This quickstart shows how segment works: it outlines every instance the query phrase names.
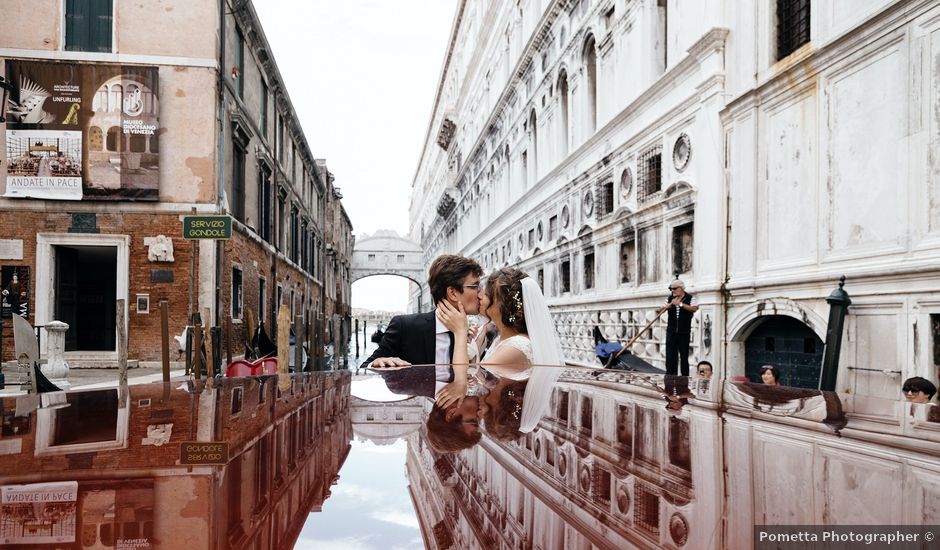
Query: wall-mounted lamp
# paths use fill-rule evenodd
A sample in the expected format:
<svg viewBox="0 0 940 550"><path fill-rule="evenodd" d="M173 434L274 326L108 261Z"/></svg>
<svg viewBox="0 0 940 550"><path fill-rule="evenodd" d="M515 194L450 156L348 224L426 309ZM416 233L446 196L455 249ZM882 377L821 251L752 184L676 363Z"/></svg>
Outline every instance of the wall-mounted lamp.
<svg viewBox="0 0 940 550"><path fill-rule="evenodd" d="M14 85L8 81L4 77L0 76L0 123L6 122L4 115L5 115L7 107L7 102L9 94L15 91Z"/></svg>

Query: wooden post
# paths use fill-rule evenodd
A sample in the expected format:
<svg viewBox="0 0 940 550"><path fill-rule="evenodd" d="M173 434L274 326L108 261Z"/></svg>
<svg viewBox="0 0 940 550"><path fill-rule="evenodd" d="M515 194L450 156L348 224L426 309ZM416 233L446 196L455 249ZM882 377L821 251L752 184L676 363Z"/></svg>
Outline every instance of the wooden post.
<svg viewBox="0 0 940 550"><path fill-rule="evenodd" d="M211 336L211 318L209 308L203 308L204 330L204 336L206 352L206 362L205 366L207 382L207 388L212 388L213 379L213 366L214 366L212 345Z"/></svg>
<svg viewBox="0 0 940 550"><path fill-rule="evenodd" d="M357 359L360 355L359 350L359 321L358 317L355 321L355 328L354 332L355 336L355 352Z"/></svg>
<svg viewBox="0 0 940 550"><path fill-rule="evenodd" d="M211 331L211 337L210 341L213 350L212 353L214 360L212 364L212 377L223 373L221 362L222 358L221 341L222 343L222 332L220 327L213 327Z"/></svg>
<svg viewBox="0 0 940 550"><path fill-rule="evenodd" d="M124 408L127 402L128 392L127 369L127 338L126 315L126 300L122 298L116 301L117 346L119 375L118 379L119 393L119 407Z"/></svg>
<svg viewBox="0 0 940 550"><path fill-rule="evenodd" d="M193 327L193 373L196 381L200 381L201 377L202 359L201 355L202 339L202 327L198 312L194 314L195 321Z"/></svg>
<svg viewBox="0 0 940 550"><path fill-rule="evenodd" d="M300 315L296 315L294 322L295 346L294 360L295 364L294 373L303 372L304 368L303 361L303 350L302 346L303 342L303 317Z"/></svg>
<svg viewBox="0 0 940 550"><path fill-rule="evenodd" d="M185 327L185 375L188 376L192 373L192 360L193 338L193 331L191 323Z"/></svg>
<svg viewBox="0 0 940 550"><path fill-rule="evenodd" d="M286 392L290 387L290 381L288 364L289 350L290 314L289 307L285 304L281 304L279 308L277 333L278 387L282 392Z"/></svg>

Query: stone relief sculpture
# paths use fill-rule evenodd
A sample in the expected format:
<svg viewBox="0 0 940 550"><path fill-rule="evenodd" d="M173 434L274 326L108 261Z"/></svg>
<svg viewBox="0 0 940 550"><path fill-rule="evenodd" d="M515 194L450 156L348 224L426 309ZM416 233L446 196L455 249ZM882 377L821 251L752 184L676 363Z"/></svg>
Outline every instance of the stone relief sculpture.
<svg viewBox="0 0 940 550"><path fill-rule="evenodd" d="M169 442L172 434L173 423L168 423L166 424L155 424L147 426L147 437L143 439L142 444L147 445L161 446Z"/></svg>
<svg viewBox="0 0 940 550"><path fill-rule="evenodd" d="M144 243L148 248L148 259L152 262L174 262L172 239L163 235L159 235L155 237L145 237Z"/></svg>

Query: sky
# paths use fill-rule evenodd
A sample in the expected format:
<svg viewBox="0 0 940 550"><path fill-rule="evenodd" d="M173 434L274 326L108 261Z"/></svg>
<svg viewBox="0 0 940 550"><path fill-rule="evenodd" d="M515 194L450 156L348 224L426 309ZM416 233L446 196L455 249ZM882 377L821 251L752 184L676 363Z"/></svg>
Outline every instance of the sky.
<svg viewBox="0 0 940 550"><path fill-rule="evenodd" d="M394 444L380 446L368 441L353 440L352 447L339 473L339 482L331 488L331 495L324 503L321 512L310 514L295 545L295 550L419 550L424 548L418 519L408 491L408 481L405 475L405 466L407 449L405 440L398 439Z"/></svg>
<svg viewBox="0 0 940 550"><path fill-rule="evenodd" d="M315 158L324 158L343 194L343 203L358 239L379 229L391 229L406 236L411 185L425 137L457 0L252 0L308 142ZM364 279L353 285L352 306L371 309L401 311L406 310L408 281L400 277L383 276Z"/></svg>

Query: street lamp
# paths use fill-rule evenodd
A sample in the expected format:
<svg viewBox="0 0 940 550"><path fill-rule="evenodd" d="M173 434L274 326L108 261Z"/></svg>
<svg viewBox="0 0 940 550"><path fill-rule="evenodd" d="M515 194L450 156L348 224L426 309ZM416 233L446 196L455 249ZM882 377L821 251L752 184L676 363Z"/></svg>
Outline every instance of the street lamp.
<svg viewBox="0 0 940 550"><path fill-rule="evenodd" d="M820 375L819 389L823 391L835 391L838 371L838 367L845 319L848 307L851 303L850 297L844 290L845 278L844 274L840 279L839 287L832 292L826 300L830 307L830 312L827 327L825 347L822 367Z"/></svg>
<svg viewBox="0 0 940 550"><path fill-rule="evenodd" d="M0 76L0 123L6 122L5 117L8 95L15 91L13 84L6 80L4 77Z"/></svg>

